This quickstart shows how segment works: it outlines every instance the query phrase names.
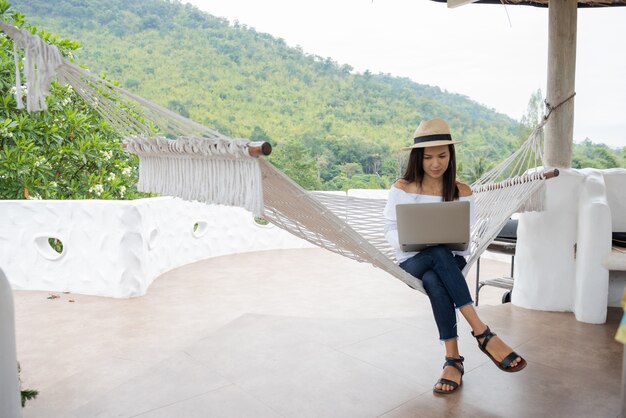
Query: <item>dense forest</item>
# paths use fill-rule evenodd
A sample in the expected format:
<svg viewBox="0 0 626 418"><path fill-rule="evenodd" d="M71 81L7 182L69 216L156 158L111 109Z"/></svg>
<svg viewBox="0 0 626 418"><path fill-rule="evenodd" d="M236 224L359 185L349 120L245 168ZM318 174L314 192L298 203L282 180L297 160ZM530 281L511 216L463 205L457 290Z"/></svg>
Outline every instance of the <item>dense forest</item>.
<svg viewBox="0 0 626 418"><path fill-rule="evenodd" d="M124 1L119 0L13 0L14 8L25 13L30 21L82 44L73 54L78 62L148 99L230 136L270 141L275 148L271 161L304 187L310 189L385 188L401 173L405 155L398 149L410 142L412 132L422 119L441 116L450 123L454 136L465 141L459 153L459 166L462 177L469 183L491 166L511 154L530 131L537 117L531 114L521 123L478 104L467 97L387 74L357 73L348 65L339 65L331 58L307 54L300 48L289 48L284 41L246 26L209 15L188 4L163 0ZM583 152L575 151L574 165L610 167L624 165L624 152L597 145L588 140L583 146Z"/></svg>

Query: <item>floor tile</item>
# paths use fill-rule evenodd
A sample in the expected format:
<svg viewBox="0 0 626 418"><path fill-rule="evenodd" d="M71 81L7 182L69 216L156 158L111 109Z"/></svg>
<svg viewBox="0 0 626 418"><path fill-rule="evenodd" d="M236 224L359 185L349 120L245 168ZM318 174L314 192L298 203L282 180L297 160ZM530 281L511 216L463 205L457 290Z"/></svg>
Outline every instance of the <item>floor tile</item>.
<svg viewBox="0 0 626 418"><path fill-rule="evenodd" d="M315 344L299 349L300 361L281 361L281 365L275 368L271 372L237 380L237 385L285 417L375 417L387 411L395 405L405 402L427 389L339 352Z"/></svg>
<svg viewBox="0 0 626 418"><path fill-rule="evenodd" d="M464 386L460 401L474 408L481 408L497 416L516 417L554 416L563 417L615 417L618 413L620 386L607 385L602 376L584 377L563 369L554 369L529 361L528 366L518 373L504 373L491 364L487 364L466 374L464 381Z"/></svg>
<svg viewBox="0 0 626 418"><path fill-rule="evenodd" d="M174 417L197 418L248 418L252 417L257 418L281 418L281 416L257 400L248 395L234 385L230 385L201 395L135 416L138 418L170 418Z"/></svg>
<svg viewBox="0 0 626 418"><path fill-rule="evenodd" d="M72 411L68 416L77 417L129 417L143 413L194 397L231 384L225 379L214 371L195 361L184 353L176 355L157 365L152 367L144 373L130 379L109 391L104 393L98 398Z"/></svg>

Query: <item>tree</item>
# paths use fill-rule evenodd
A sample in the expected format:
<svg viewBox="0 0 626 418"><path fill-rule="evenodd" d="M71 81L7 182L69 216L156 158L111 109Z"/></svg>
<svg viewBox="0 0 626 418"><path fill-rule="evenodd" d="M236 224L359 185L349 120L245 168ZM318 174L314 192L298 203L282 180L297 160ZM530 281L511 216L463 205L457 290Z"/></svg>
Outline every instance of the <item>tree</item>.
<svg viewBox="0 0 626 418"><path fill-rule="evenodd" d="M340 165L339 167L342 174L349 179L350 179L354 176L359 174L363 174L363 170L361 164L357 163L352 163L348 162Z"/></svg>
<svg viewBox="0 0 626 418"><path fill-rule="evenodd" d="M529 100L526 112L521 118L520 123L527 128L534 129L535 126L540 123L544 115L543 111L544 107L544 98L541 89L537 89L531 96Z"/></svg>
<svg viewBox="0 0 626 418"><path fill-rule="evenodd" d="M618 150L614 150L603 144L595 144L587 137L581 144L574 144L572 163L572 168L598 168L602 169L620 167L620 162L623 166L623 159L621 158Z"/></svg>
<svg viewBox="0 0 626 418"><path fill-rule="evenodd" d="M462 167L458 167L459 175L463 180L469 184L473 183L481 177L489 168L487 160L483 156L479 156L478 158L475 157L469 160L467 169L464 164Z"/></svg>
<svg viewBox="0 0 626 418"><path fill-rule="evenodd" d="M291 140L276 147L270 157L270 161L275 165L289 177L305 189L310 190L318 190L322 187L315 159L311 156L310 151L300 143L293 140Z"/></svg>
<svg viewBox="0 0 626 418"><path fill-rule="evenodd" d="M542 120L544 116L544 98L541 89L539 89L532 93L529 100L526 112L521 118L520 123L521 124L518 136L520 145L528 138L535 128Z"/></svg>

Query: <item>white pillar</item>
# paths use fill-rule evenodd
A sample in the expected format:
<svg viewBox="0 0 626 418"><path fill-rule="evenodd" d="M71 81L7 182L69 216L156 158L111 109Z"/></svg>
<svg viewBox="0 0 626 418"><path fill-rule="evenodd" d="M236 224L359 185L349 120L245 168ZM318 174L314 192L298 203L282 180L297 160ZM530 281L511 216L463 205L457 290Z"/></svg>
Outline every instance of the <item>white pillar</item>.
<svg viewBox="0 0 626 418"><path fill-rule="evenodd" d="M546 99L551 106L556 106L575 92L576 37L577 29L577 0L549 0L549 28L547 88ZM572 159L574 109L574 99L571 99L552 113L545 127L545 163L547 167L570 168Z"/></svg>
<svg viewBox="0 0 626 418"><path fill-rule="evenodd" d="M12 294L12 290L2 270L0 270L0 417L21 417L21 399L17 368L14 317L14 310Z"/></svg>

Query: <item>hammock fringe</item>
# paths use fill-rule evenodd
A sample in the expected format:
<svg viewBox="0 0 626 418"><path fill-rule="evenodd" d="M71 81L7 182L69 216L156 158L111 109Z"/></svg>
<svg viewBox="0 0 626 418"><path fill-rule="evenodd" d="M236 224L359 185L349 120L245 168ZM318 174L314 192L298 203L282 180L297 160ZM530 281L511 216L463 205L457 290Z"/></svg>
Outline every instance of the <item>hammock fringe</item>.
<svg viewBox="0 0 626 418"><path fill-rule="evenodd" d="M209 139L197 137L182 137L176 140L172 140L162 137L147 137L135 136L125 138L126 151L136 153L140 158L138 190L180 197L187 200L194 200L211 204L220 204L243 207L258 216L263 216L263 199L260 170L257 158L252 158L249 153L248 140L227 140L219 138Z"/></svg>

